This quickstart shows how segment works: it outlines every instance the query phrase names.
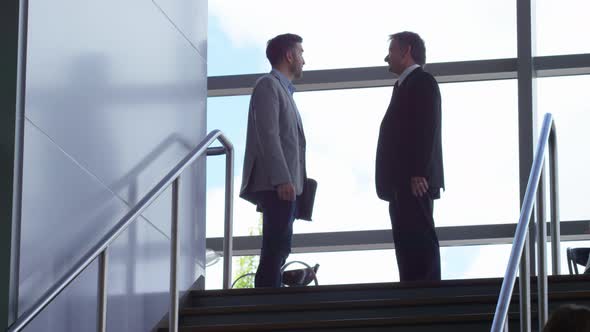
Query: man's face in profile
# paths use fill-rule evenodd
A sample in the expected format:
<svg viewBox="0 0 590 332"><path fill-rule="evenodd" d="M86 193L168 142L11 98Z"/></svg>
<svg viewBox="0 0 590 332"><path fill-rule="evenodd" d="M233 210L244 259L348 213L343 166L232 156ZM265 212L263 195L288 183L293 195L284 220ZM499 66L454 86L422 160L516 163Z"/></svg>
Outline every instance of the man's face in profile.
<svg viewBox="0 0 590 332"><path fill-rule="evenodd" d="M388 70L393 73L399 75L403 72L403 66L402 61L405 52L402 51L397 40L393 39L390 43L388 54L383 60L389 64Z"/></svg>
<svg viewBox="0 0 590 332"><path fill-rule="evenodd" d="M301 43L297 43L294 48L290 51L291 54L291 58L290 69L293 74L295 79L298 79L302 77L302 70L303 66L305 63L303 56L303 50L302 45Z"/></svg>

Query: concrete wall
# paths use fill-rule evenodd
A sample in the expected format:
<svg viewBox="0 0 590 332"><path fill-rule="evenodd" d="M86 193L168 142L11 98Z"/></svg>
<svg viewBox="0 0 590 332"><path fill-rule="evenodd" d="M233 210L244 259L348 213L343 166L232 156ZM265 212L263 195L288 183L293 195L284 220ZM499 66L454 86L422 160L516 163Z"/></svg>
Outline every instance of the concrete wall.
<svg viewBox="0 0 590 332"><path fill-rule="evenodd" d="M21 244L19 314L28 308L116 224L118 220L206 135L206 76L207 0L56 0L52 1L30 0L25 124L22 235ZM116 240L110 250L108 282L108 331L150 331L168 310L170 219L171 196L169 189L143 214L142 218ZM181 177L180 223L181 251L179 282L182 290L187 290L204 271L205 227L205 164L203 160ZM96 331L98 268L96 262L28 327L26 331Z"/></svg>

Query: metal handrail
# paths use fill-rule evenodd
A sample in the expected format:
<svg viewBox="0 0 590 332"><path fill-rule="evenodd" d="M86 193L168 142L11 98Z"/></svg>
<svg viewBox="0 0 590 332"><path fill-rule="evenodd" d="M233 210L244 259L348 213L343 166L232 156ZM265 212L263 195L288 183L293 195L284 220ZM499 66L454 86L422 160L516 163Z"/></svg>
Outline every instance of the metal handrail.
<svg viewBox="0 0 590 332"><path fill-rule="evenodd" d="M178 291L177 287L178 237L178 209L179 177L185 170L204 154L209 155L220 155L223 149L226 156L225 204L224 239L224 262L223 281L224 289L228 289L230 285L232 247L233 207L233 146L220 130L214 130L206 136L204 140L185 157L126 214L109 233L108 233L71 269L29 309L6 330L10 332L20 331L26 326L98 257L99 259L99 294L98 319L99 331L106 331L106 293L108 249L112 242L128 228L168 187L172 184L172 200L170 290L171 301L170 308L169 331L178 331ZM208 147L218 139L223 147Z"/></svg>
<svg viewBox="0 0 590 332"><path fill-rule="evenodd" d="M548 113L545 115L536 152L531 169L512 248L501 289L491 329L492 332L500 332L508 326L507 315L516 278L516 273L520 264L519 282L520 286L520 310L521 332L527 332L531 331L530 288L530 251L528 230L533 208L536 207L537 217L537 245L538 251L537 260L538 276L537 280L538 292L538 308L539 330L543 327L547 319L547 281L546 258L546 236L544 178L545 153L549 145L550 163L549 171L551 191L550 197L551 203L552 270L554 275L558 275L560 267L560 224L558 206L558 175L556 130L552 115Z"/></svg>

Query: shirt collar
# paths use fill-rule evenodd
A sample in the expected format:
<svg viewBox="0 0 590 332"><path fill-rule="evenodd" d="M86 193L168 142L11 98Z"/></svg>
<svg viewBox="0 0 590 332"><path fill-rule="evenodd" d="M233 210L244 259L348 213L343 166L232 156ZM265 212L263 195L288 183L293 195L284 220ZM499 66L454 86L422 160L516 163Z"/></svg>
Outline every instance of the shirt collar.
<svg viewBox="0 0 590 332"><path fill-rule="evenodd" d="M421 66L417 64L413 64L404 70L400 76L398 78L397 83L398 81L398 86L402 84L403 82L411 72L413 72L415 69L420 67Z"/></svg>
<svg viewBox="0 0 590 332"><path fill-rule="evenodd" d="M292 83L285 75L278 70L273 68L271 72L272 73L274 73L276 77L278 77L280 82L287 90L292 95L296 90L295 86Z"/></svg>

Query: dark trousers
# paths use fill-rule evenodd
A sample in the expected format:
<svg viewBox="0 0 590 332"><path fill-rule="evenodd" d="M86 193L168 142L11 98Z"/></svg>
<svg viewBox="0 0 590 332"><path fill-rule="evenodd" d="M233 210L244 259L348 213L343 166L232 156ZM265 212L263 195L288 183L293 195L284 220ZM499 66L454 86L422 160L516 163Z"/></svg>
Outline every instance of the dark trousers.
<svg viewBox="0 0 590 332"><path fill-rule="evenodd" d="M390 202L389 209L392 225L394 243L400 278L400 282L411 281L441 281L440 253L439 244L434 225L433 212L433 199L428 194L417 198L409 191L396 192L393 198Z"/></svg>
<svg viewBox="0 0 590 332"><path fill-rule="evenodd" d="M263 226L262 245L260 259L255 278L255 287L272 287L277 288L281 287L281 268L285 263L287 258L291 251L291 244L293 229L293 222L295 218L296 202L286 201L280 200L276 192L272 191L258 193L259 197L258 201L263 215Z"/></svg>

